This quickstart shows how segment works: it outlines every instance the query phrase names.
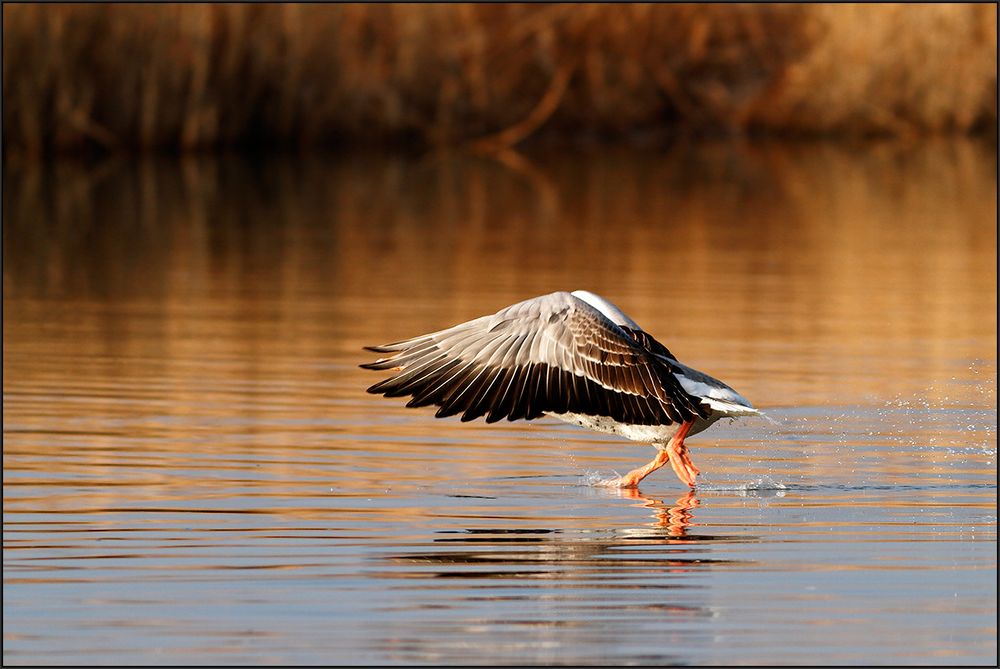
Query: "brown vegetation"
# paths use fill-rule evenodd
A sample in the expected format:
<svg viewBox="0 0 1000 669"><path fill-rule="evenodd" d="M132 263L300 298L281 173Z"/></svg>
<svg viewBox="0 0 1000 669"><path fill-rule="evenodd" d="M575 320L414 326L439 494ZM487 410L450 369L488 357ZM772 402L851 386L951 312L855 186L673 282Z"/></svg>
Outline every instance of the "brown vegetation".
<svg viewBox="0 0 1000 669"><path fill-rule="evenodd" d="M996 6L990 5L520 5L490 3L471 5L169 5L3 4L4 153L33 154L92 146L110 148L195 148L254 143L307 145L333 142L510 145L539 134L579 138L661 137L680 132L758 132L808 134L910 134L972 130L996 125Z"/></svg>

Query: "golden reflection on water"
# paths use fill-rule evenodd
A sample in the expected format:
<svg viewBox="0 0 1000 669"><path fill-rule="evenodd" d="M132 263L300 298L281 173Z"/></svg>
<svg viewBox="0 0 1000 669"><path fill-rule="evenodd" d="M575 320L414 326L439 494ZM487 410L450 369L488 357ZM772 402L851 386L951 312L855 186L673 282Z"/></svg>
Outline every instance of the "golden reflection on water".
<svg viewBox="0 0 1000 669"><path fill-rule="evenodd" d="M483 644L500 661L802 661L821 645L833 661L904 661L918 648L926 657L995 658L995 596L982 580L996 577L996 153L982 143L941 141L918 145L736 144L680 146L668 152L399 157L366 155L55 164L43 169L6 169L4 176L4 499L5 659L40 662L83 657L98 661L148 661L148 656L93 635L141 612L136 630L163 624L180 638L165 657L172 660L323 661L335 647L345 661L469 661L468 643ZM547 291L581 287L609 296L685 361L729 382L776 420L719 425L690 443L707 483L693 494L654 474L640 491L595 491L581 474L629 470L649 459L646 449L546 420L534 426L461 424L363 393L376 377L361 369L364 346L435 330ZM220 609L194 627L175 611L205 596L184 586L197 583ZM34 587L46 589L61 613L40 633ZM666 625L671 647L647 643L624 624ZM248 596L236 589L245 569L262 571ZM858 580L831 585L822 574L844 570ZM155 632L135 632L138 647L163 640ZM240 630L257 625L259 636L239 647ZM272 622L264 627L242 617L258 610ZM498 582L537 582L508 593ZM856 643L876 629L883 645ZM431 610L443 617L411 619L408 612ZM347 618L339 633L319 621ZM216 641L191 641L201 627Z"/></svg>
<svg viewBox="0 0 1000 669"><path fill-rule="evenodd" d="M488 160L459 156L430 157L422 161L289 159L262 163L193 159L177 164L110 165L97 169L76 165L10 176L5 235L14 247L5 254L5 297L71 299L92 309L76 327L111 327L131 314L185 325L183 343L258 346L279 332L301 351L330 331L332 314L364 315L364 322L334 323L344 354L364 342L442 326L548 290L584 285L619 300L644 326L687 349L689 357L753 358L796 339L796 356L825 356L848 362L864 356L892 357L891 365L919 365L930 375L947 370L954 358L954 344L995 334L995 177L990 152L977 144L945 143L910 149L888 146L713 147L661 155L618 154L578 160L538 157L530 175ZM793 377L790 392L822 392ZM118 307L113 314L92 312L112 298ZM800 357L783 374L803 368Z"/></svg>

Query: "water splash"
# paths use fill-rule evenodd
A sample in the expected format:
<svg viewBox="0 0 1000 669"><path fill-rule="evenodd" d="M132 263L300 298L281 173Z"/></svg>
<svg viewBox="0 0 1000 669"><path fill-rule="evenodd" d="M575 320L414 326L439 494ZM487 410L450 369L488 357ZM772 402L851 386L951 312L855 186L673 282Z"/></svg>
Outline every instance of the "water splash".
<svg viewBox="0 0 1000 669"><path fill-rule="evenodd" d="M786 421L776 419L772 417L765 412L759 409L759 416L763 417L766 420L772 425L776 427L783 427L786 423Z"/></svg>
<svg viewBox="0 0 1000 669"><path fill-rule="evenodd" d="M580 475L580 485L587 487L608 487L608 482L621 477L616 470L612 476L596 471L589 470Z"/></svg>
<svg viewBox="0 0 1000 669"><path fill-rule="evenodd" d="M987 465L992 465L997 457L996 366L988 362L975 361L968 366L968 372L930 383L919 392L891 397L869 397L871 404L839 407L790 407L775 409L779 414L777 423L769 416L764 416L776 427L780 438L790 441L816 445L823 454L829 454L829 445L894 444L912 451L939 453L942 460L985 460ZM850 458L855 461L859 458L855 452Z"/></svg>
<svg viewBox="0 0 1000 669"><path fill-rule="evenodd" d="M743 496L747 496L764 492L771 493L775 496L783 496L789 487L766 474L762 476L744 483L724 484L703 484L698 486L698 490L706 492L735 492Z"/></svg>

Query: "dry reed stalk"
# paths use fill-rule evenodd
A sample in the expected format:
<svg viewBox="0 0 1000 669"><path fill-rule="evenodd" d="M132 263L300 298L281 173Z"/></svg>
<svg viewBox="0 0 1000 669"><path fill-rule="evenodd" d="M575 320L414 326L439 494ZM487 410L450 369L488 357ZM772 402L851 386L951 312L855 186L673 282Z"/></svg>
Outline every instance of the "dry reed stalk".
<svg viewBox="0 0 1000 669"><path fill-rule="evenodd" d="M491 137L490 145L506 146L536 135L619 139L643 133L733 133L911 134L992 128L996 122L996 7L992 5L533 5L488 3L469 5L344 4L336 5L208 4L110 5L4 4L4 154L31 155L88 148L193 149L252 144L307 145L341 142L451 144Z"/></svg>
<svg viewBox="0 0 1000 669"><path fill-rule="evenodd" d="M995 126L997 121L997 5L942 4L869 6L853 5L818 5L810 10L817 29L813 47L787 69L779 91L767 104L756 110L751 122L766 128L780 127L801 132L835 132L853 128L899 135L912 135Z"/></svg>

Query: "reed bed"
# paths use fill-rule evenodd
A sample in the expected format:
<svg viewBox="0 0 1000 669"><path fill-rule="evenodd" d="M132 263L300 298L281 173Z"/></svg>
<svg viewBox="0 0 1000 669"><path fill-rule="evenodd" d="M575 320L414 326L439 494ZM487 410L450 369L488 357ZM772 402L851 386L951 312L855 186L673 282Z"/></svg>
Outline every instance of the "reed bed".
<svg viewBox="0 0 1000 669"><path fill-rule="evenodd" d="M386 144L510 146L534 137L589 140L661 139L683 133L743 133L855 136L869 134L918 135L996 127L996 5L473 5L9 4L3 6L3 120L5 156L91 149L202 149L236 145Z"/></svg>

